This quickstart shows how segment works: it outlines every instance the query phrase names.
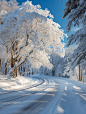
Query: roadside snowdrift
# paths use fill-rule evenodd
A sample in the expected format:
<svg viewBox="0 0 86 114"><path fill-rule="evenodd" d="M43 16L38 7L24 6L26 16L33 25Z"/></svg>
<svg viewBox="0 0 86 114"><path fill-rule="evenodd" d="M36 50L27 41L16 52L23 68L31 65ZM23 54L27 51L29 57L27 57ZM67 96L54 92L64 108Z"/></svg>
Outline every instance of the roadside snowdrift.
<svg viewBox="0 0 86 114"><path fill-rule="evenodd" d="M26 86L30 86L39 82L38 80L33 78L29 77L18 76L17 78L12 78L8 76L10 75L3 75L5 76L1 75L0 76L0 88L2 88L2 90L9 90L20 89Z"/></svg>

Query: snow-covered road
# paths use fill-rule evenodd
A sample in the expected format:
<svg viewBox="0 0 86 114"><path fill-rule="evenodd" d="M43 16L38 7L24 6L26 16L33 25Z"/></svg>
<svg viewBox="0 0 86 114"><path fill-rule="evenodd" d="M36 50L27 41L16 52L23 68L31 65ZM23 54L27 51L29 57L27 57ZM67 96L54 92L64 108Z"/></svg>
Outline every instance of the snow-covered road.
<svg viewBox="0 0 86 114"><path fill-rule="evenodd" d="M0 93L0 114L86 114L86 85L82 83L68 79L54 77L48 76L42 76L37 75L33 76L36 77L35 81L35 83L37 78L38 82L37 84L36 82L34 86L34 82L31 86L29 84L28 87L22 86L22 88L15 91L9 91L5 90Z"/></svg>

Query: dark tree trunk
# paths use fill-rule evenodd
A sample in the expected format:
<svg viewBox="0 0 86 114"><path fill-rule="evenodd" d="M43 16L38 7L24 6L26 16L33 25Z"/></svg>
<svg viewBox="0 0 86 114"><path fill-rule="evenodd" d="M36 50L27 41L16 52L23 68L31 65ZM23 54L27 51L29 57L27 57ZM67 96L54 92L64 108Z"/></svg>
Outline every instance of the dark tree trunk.
<svg viewBox="0 0 86 114"><path fill-rule="evenodd" d="M29 78L30 76L30 71L29 73Z"/></svg>
<svg viewBox="0 0 86 114"><path fill-rule="evenodd" d="M52 76L55 76L55 70L52 70Z"/></svg>
<svg viewBox="0 0 86 114"><path fill-rule="evenodd" d="M14 78L17 77L17 66L14 70Z"/></svg>
<svg viewBox="0 0 86 114"><path fill-rule="evenodd" d="M7 75L7 63L5 63L5 75Z"/></svg>
<svg viewBox="0 0 86 114"><path fill-rule="evenodd" d="M32 70L32 76L33 74L33 68Z"/></svg>
<svg viewBox="0 0 86 114"><path fill-rule="evenodd" d="M14 51L18 50L17 49L17 43L16 45L17 41L16 43L13 42L15 41L11 42L15 44L12 45L11 56L11 65L12 71L10 73L11 76L16 77L17 77L17 69L27 60L27 56L24 60L25 61L20 62L20 61L22 57L20 59L18 62L18 64L20 65L16 66L15 61L16 63L18 56L19 58L19 54L18 55L15 59L14 56ZM20 51L23 47L22 46L19 50L19 51L20 53ZM30 55L33 51L33 50L29 53ZM29 45L27 44L27 42L25 46ZM19 64L19 63L20 63L21 64ZM22 67L21 66L21 68L22 68Z"/></svg>
<svg viewBox="0 0 86 114"><path fill-rule="evenodd" d="M1 73L1 58L0 60L0 75Z"/></svg>
<svg viewBox="0 0 86 114"><path fill-rule="evenodd" d="M13 56L11 58L11 68L15 67L14 66L14 63Z"/></svg>
<svg viewBox="0 0 86 114"><path fill-rule="evenodd" d="M5 64L5 75L7 75L7 67L8 59L7 62ZM6 46L7 50L7 54L8 52L8 46Z"/></svg>
<svg viewBox="0 0 86 114"><path fill-rule="evenodd" d="M81 81L81 69L79 64L79 81Z"/></svg>

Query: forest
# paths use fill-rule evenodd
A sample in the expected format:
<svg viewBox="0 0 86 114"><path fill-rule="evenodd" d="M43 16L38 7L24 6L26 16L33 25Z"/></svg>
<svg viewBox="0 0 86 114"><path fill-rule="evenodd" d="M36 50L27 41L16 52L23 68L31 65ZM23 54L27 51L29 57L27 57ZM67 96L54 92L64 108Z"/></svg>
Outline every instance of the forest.
<svg viewBox="0 0 86 114"><path fill-rule="evenodd" d="M30 1L22 0L21 1L17 0L0 0L0 114L86 114L86 30L86 0L45 0L47 1L41 0L34 0ZM57 7L59 11L62 7L61 3L65 7L62 13L63 13L62 20L66 19L66 25L64 30L63 27L64 22L61 29L61 25L57 22L61 22L59 20L56 22L55 20L56 18L54 13L51 13L53 11L57 14L57 17L60 17L61 12L57 13L53 9ZM51 12L48 8L43 9L40 3L44 5L48 4L52 8ZM39 3L38 5L34 5L34 1ZM64 42L66 38L67 42ZM54 8L53 6L54 3Z"/></svg>
<svg viewBox="0 0 86 114"><path fill-rule="evenodd" d="M68 32L70 31L72 26L80 26L81 28L73 34L72 34L68 37L60 27L61 26L57 23L53 21L53 16L48 9L42 10L40 5L34 5L29 1L26 2L21 5L15 0L5 1L7 0L1 0L0 3L0 54L0 71L2 75L6 75L8 74L13 77L17 77L18 73L23 76L26 75L31 76L29 75L38 73L42 74L55 76L64 77L71 77L75 79L75 80L84 81L85 79L86 72L85 68L86 64L86 55L85 40L86 42L85 35L85 22L86 15L85 10L85 1L83 0L68 0L65 4L65 8L63 12L63 18L67 17L67 22L66 31ZM68 40L67 46L68 47L64 48L65 44L64 43L64 37L67 37L67 42Z"/></svg>

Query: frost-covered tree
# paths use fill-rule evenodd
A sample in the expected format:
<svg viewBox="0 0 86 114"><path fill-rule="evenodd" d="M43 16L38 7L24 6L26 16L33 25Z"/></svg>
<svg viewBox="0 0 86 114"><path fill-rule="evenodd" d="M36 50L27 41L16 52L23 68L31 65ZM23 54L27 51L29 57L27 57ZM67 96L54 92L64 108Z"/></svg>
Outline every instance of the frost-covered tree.
<svg viewBox="0 0 86 114"><path fill-rule="evenodd" d="M47 9L43 10L41 8L39 5L34 6L31 2L27 1L28 2L23 3L21 8L16 9L12 12L6 14L2 20L0 27L0 36L3 41L5 46L7 46L11 53L11 61L12 73L13 77L16 77L17 75L17 70L27 59L28 58L31 64L37 68L38 68L42 65L48 67L48 68L52 68L52 64L51 63L50 65L48 53L47 55L46 50L52 50L51 46L53 49L57 51L64 52L64 43L61 42L61 40L64 40L64 35L63 30L59 29L60 25L57 23L53 22L53 17Z"/></svg>
<svg viewBox="0 0 86 114"><path fill-rule="evenodd" d="M5 47L4 44L2 40L0 38L0 69L2 70L0 70L2 73L3 74L7 74L7 66L9 66L10 60L10 55L9 54L11 53L8 53L8 49L6 45Z"/></svg>
<svg viewBox="0 0 86 114"><path fill-rule="evenodd" d="M0 0L0 25L1 23L1 22L4 16L5 15L9 12L14 10L15 9L19 8L18 3L16 0L9 0L11 1L4 0Z"/></svg>
<svg viewBox="0 0 86 114"><path fill-rule="evenodd" d="M10 1L4 0L0 0L0 12L4 11L8 12L12 11L17 8L19 7L18 4L19 3L15 0L8 0Z"/></svg>
<svg viewBox="0 0 86 114"><path fill-rule="evenodd" d="M59 52L52 51L52 52L50 56L50 62L52 63L53 67L52 72L52 76L54 76L58 74L57 71L58 73L57 69L58 71L58 67L61 63L63 59L62 57L66 56L65 55L65 53L61 54L63 53L57 53ZM61 69L62 71L62 68Z"/></svg>
<svg viewBox="0 0 86 114"><path fill-rule="evenodd" d="M82 64L84 70L85 68L86 70L86 0L68 0L65 5L66 7L63 12L64 14L63 13L63 18L67 16L67 20L68 22L66 28L68 32L71 30L71 26L73 25L75 26L77 25L83 27L76 32L68 37L68 46L74 44L75 42L78 46L76 50L75 48L74 55L73 53L72 58L74 58L73 62L72 63L74 64L71 64L75 66L74 67L80 64Z"/></svg>
<svg viewBox="0 0 86 114"><path fill-rule="evenodd" d="M1 61L5 53L2 52L5 52L4 49L3 43L1 39L0 40L0 75L1 73L1 62L3 61Z"/></svg>
<svg viewBox="0 0 86 114"><path fill-rule="evenodd" d="M63 77L63 75L65 68L66 63L65 62L63 57L62 59L59 55L57 59L58 59L58 62L56 70L56 76L61 77Z"/></svg>
<svg viewBox="0 0 86 114"><path fill-rule="evenodd" d="M7 13L16 9L17 8L19 8L18 3L16 0L8 0L10 1L4 0L0 0L0 25L3 24L2 21L3 17L7 15ZM9 58L11 58L7 55L9 55L8 50L8 46L6 46L5 49L5 55L8 57L3 56L5 57L1 60L5 59L4 60L4 62L1 63L4 63L5 62L5 65L2 64L3 70L3 72L1 73L7 74L7 66L9 66L10 60ZM2 43L2 45L3 45L3 44ZM3 50L3 52L4 52L4 51ZM4 67L3 68L3 66L4 66Z"/></svg>
<svg viewBox="0 0 86 114"><path fill-rule="evenodd" d="M71 47L73 46L66 48L66 51L64 59L64 63L65 67L64 65L64 71L63 75L65 76L69 76L70 77L74 76L75 68L74 70L71 64L73 60L73 58L71 57L74 52L74 50L78 47L76 46Z"/></svg>
<svg viewBox="0 0 86 114"><path fill-rule="evenodd" d="M63 61L64 59L63 58L65 54L66 53L61 54L63 53L59 53L53 50L51 51L53 52L49 53L50 59L49 58L50 63L54 66L53 67L52 69L48 69L48 68L42 66L39 70L40 74L42 74L54 76L62 76L63 74L63 64L64 66ZM62 67L59 67L60 66Z"/></svg>

